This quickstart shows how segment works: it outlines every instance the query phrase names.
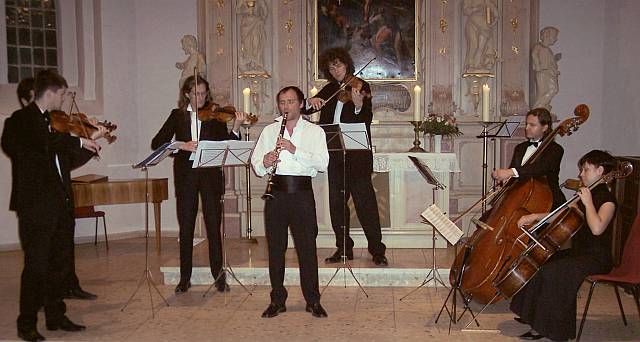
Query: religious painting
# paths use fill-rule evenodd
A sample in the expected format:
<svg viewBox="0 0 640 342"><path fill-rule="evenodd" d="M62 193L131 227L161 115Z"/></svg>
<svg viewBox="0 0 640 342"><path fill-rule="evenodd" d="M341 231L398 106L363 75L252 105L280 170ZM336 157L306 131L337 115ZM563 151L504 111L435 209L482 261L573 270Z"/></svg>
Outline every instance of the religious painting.
<svg viewBox="0 0 640 342"><path fill-rule="evenodd" d="M416 15L417 7L416 0L315 0L315 54L314 58L315 72L315 79L327 79L318 66L318 56L327 49L337 47L344 47L350 52L357 72L370 61L375 58L358 76L367 80L392 80L396 81L407 80L416 80Z"/></svg>

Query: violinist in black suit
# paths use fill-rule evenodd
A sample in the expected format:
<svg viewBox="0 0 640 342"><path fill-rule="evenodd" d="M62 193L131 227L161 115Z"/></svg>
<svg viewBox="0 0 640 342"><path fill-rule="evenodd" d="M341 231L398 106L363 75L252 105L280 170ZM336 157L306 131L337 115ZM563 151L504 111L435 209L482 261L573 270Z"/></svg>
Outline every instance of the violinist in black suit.
<svg viewBox="0 0 640 342"><path fill-rule="evenodd" d="M22 109L15 112L6 120L2 138L2 148L11 159L13 179L10 206L17 213L19 234L24 256L24 267L21 278L20 301L20 314L17 320L18 336L24 340L31 341L45 340L37 330L37 311L44 304L47 330L80 331L86 327L74 323L65 315L66 307L62 299L64 288L65 264L72 258L73 244L68 242L73 239L74 211L73 193L71 187L70 170L85 164L100 148L94 141L106 133L105 128L99 128L90 139L73 137L67 133L54 132L51 128L49 111L60 110L68 85L63 77L52 71L44 70L37 74L34 83L35 100Z"/></svg>
<svg viewBox="0 0 640 342"><path fill-rule="evenodd" d="M352 197L357 216L361 223L368 242L368 249L376 265L387 266L388 262L385 256L386 247L382 242L382 237L377 202L371 179L373 168L373 156L370 150L364 151L349 151L346 155L345 162L343 162L343 152L330 152L330 160L328 170L330 211L332 224L336 239L337 252L325 259L325 263L338 263L344 251L349 260L353 259L353 241L349 235L349 210L347 203L350 196ZM350 94L344 102L335 97L327 101L340 87L342 82L348 82L355 71L353 60L345 48L331 48L322 53L319 59L321 69L329 81L315 97L309 99L305 113L309 114L317 110L321 110L320 124L345 123L364 123L370 140L370 127L373 117L370 86L367 82L357 79L362 83L360 87L344 87ZM345 234L341 227L345 225ZM343 239L346 238L346 246Z"/></svg>
<svg viewBox="0 0 640 342"><path fill-rule="evenodd" d="M557 207L566 201L565 197L560 188L559 183L559 178L560 166L564 151L562 147L553 140L539 157L532 163L524 165L527 161L535 152L546 135L552 131L552 118L550 112L544 108L535 108L528 112L526 117L525 136L529 140L516 145L509 168L503 169L496 169L492 174L493 178L499 182L503 182L512 177L532 177L545 176L553 195L553 208Z"/></svg>
<svg viewBox="0 0 640 342"><path fill-rule="evenodd" d="M196 151L198 140L240 140L239 128L248 116L242 112L236 112L232 132L228 132L227 123L214 120L201 121L196 115L194 104L200 109L210 106L210 91L209 84L204 78L191 76L186 79L181 88L178 104L179 108L173 109L164 124L152 140L151 146L154 150L173 139L183 142L179 151L174 156L173 168L180 242L180 281L175 290L176 293L186 292L191 285L193 239L198 206L198 199L201 198L208 242L210 267L218 292L229 291L225 275L220 273L222 265L221 235L220 231L221 217L221 197L224 193L224 176L221 168L192 168L194 151Z"/></svg>

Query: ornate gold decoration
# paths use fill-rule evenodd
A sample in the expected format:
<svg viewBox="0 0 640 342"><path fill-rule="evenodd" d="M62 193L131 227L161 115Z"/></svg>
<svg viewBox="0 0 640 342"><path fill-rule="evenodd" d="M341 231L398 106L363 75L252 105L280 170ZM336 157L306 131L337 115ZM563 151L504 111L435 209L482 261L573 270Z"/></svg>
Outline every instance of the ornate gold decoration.
<svg viewBox="0 0 640 342"><path fill-rule="evenodd" d="M513 45L512 45L511 49L513 53L513 54L518 55L519 53L519 48L517 46Z"/></svg>
<svg viewBox="0 0 640 342"><path fill-rule="evenodd" d="M447 19L441 18L440 17L439 26L442 33L446 33L445 32L447 28L448 24L446 20Z"/></svg>
<svg viewBox="0 0 640 342"><path fill-rule="evenodd" d="M519 22L518 18L515 18L515 17L511 19L510 22L512 26L513 31L516 32L518 28L519 24Z"/></svg>
<svg viewBox="0 0 640 342"><path fill-rule="evenodd" d="M218 7L223 8L224 8L225 4L225 0L217 0L218 6Z"/></svg>
<svg viewBox="0 0 640 342"><path fill-rule="evenodd" d="M439 26L441 33L441 47L438 49L438 53L443 55L447 53L446 42L446 37L445 33L446 33L448 27L448 23L446 19L446 6L448 2L447 0L441 0L441 15L439 21Z"/></svg>
<svg viewBox="0 0 640 342"><path fill-rule="evenodd" d="M225 30L224 26L220 20L216 25L216 29L218 37L223 35Z"/></svg>
<svg viewBox="0 0 640 342"><path fill-rule="evenodd" d="M290 17L285 23L285 25L284 26L288 33L292 33L291 32L293 28L294 22Z"/></svg>

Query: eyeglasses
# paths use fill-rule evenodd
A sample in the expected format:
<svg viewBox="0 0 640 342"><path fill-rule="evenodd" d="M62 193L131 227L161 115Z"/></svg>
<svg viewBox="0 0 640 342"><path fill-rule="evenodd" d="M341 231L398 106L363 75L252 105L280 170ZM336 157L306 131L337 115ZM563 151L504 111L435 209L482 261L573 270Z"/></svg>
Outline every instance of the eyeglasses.
<svg viewBox="0 0 640 342"><path fill-rule="evenodd" d="M208 93L207 91L203 92L199 92L195 93L196 96L201 97L205 97L209 94ZM191 96L194 96L194 92L192 90L190 93Z"/></svg>
<svg viewBox="0 0 640 342"><path fill-rule="evenodd" d="M337 70L342 68L346 66L344 63L334 63L329 67L329 71L337 71Z"/></svg>

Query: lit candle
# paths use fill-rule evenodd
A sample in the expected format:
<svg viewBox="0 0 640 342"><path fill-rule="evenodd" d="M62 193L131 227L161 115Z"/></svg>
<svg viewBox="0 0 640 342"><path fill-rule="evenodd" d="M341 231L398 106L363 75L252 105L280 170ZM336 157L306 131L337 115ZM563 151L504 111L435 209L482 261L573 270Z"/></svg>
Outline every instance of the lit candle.
<svg viewBox="0 0 640 342"><path fill-rule="evenodd" d="M414 108L414 121L421 121L422 115L421 116L420 105L420 101L421 87L417 84L414 88L414 103L415 101Z"/></svg>
<svg viewBox="0 0 640 342"><path fill-rule="evenodd" d="M490 117L489 110L490 96L489 98L490 89L488 85L484 84L482 88L482 121L487 122L489 122L491 118Z"/></svg>
<svg viewBox="0 0 640 342"><path fill-rule="evenodd" d="M251 91L249 87L243 89L243 97L244 103L243 101L244 108L244 112L249 113L251 112L250 107L250 95Z"/></svg>
<svg viewBox="0 0 640 342"><path fill-rule="evenodd" d="M491 24L491 11L489 6L487 6L486 9L486 22L487 24Z"/></svg>
<svg viewBox="0 0 640 342"><path fill-rule="evenodd" d="M318 90L315 86L310 90L310 96L308 97L314 97L316 94L317 96Z"/></svg>

